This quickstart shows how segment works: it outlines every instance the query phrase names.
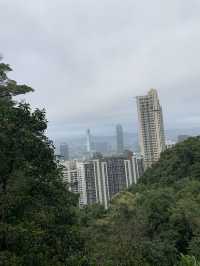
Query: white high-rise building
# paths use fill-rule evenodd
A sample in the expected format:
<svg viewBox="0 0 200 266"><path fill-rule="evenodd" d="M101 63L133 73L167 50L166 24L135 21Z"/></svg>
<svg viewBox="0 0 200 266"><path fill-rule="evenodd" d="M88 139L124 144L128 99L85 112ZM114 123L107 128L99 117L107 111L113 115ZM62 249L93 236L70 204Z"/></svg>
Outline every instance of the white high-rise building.
<svg viewBox="0 0 200 266"><path fill-rule="evenodd" d="M133 183L137 183L140 176L142 176L144 167L143 166L143 158L140 156L134 154L129 157L108 157L99 159L95 159L83 161L63 161L60 163L64 166L63 173L63 180L68 186L71 192L79 194L79 205L81 208L87 205L90 205L98 203L102 205L107 209L109 206L110 202L115 195L120 192L131 186Z"/></svg>
<svg viewBox="0 0 200 266"><path fill-rule="evenodd" d="M69 189L72 193L76 193L79 194L79 206L82 207L88 204L87 199L86 181L85 166L86 165L84 162L80 162L75 160L76 161L62 161L60 162L63 167L63 179L64 183L66 183Z"/></svg>
<svg viewBox="0 0 200 266"><path fill-rule="evenodd" d="M137 104L139 124L139 134L141 154L143 155L145 164L145 168L151 167L151 165L159 160L161 152L165 151L165 137L163 119L162 108L159 102L157 91L155 89L151 89L146 96L137 96Z"/></svg>

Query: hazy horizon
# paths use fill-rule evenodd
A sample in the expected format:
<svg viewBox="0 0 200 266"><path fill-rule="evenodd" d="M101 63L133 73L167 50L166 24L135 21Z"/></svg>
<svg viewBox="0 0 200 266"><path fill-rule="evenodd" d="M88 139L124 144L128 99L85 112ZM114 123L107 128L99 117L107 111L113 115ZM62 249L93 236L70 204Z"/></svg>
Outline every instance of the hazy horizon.
<svg viewBox="0 0 200 266"><path fill-rule="evenodd" d="M4 62L9 63L14 70L11 77L22 83L26 83L36 90L24 98L34 107L45 108L49 122L48 135L55 139L66 135L71 136L77 136L84 133L87 128L91 128L94 134L105 135L115 132L115 125L121 123L127 132L137 132L137 112L134 96L146 94L151 87L157 88L163 109L165 130L176 128L181 129L198 128L200 124L199 102L200 94L200 70L199 66L200 28L200 1L173 0L165 1L154 0L130 1L108 0L96 1L66 0L50 1L0 0L0 7L2 11L0 18L1 42L0 52L4 58Z"/></svg>

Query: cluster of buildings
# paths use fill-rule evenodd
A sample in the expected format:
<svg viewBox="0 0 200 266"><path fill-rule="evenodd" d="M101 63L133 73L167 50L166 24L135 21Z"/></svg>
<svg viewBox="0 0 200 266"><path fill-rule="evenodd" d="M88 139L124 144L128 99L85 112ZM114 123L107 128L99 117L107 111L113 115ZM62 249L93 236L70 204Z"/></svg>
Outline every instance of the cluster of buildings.
<svg viewBox="0 0 200 266"><path fill-rule="evenodd" d="M113 196L129 187L133 184L136 183L139 178L144 172L143 157L135 154L124 154L126 155L117 156L88 159L83 161L63 161L61 162L64 167L63 174L64 172L64 180L69 186L69 190L74 193L79 193L79 203L80 207L97 203L101 204L107 209L111 200Z"/></svg>
<svg viewBox="0 0 200 266"><path fill-rule="evenodd" d="M113 196L129 187L133 184L136 184L139 178L143 175L144 171L150 167L159 160L161 153L167 148L171 148L175 143L166 143L165 136L162 108L160 104L158 94L155 89L151 89L146 95L136 97L138 114L139 128L139 135L140 153L138 154L129 151L125 151L124 144L123 129L121 125L116 125L116 151L114 155L110 156L105 156L98 152L89 129L86 131L86 155L84 159L80 160L69 160L69 150L67 144L62 144L60 148L61 162L64 167L64 180L68 185L71 192L79 194L79 203L80 207L97 203L101 204L107 209ZM179 138L182 140L188 137L184 135Z"/></svg>
<svg viewBox="0 0 200 266"><path fill-rule="evenodd" d="M85 157L88 158L92 158L95 154L99 153L106 154L107 148L106 150L107 143L102 142L98 142L100 143L94 141L90 131L90 129L89 128L86 132L86 150ZM124 153L125 149L124 142L124 137L123 128L119 123L116 127L116 149L114 154L120 155Z"/></svg>

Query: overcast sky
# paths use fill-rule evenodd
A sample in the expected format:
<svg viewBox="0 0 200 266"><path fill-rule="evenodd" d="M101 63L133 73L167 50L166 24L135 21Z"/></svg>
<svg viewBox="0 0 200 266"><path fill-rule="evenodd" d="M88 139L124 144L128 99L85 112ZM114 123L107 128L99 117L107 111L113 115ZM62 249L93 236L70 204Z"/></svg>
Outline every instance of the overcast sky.
<svg viewBox="0 0 200 266"><path fill-rule="evenodd" d="M12 66L14 70L12 77L18 81L32 86L36 91L25 98L35 107L45 107L49 123L49 135L53 138L80 134L90 127L95 134L110 134L113 130L113 126L117 123L121 123L127 131L137 131L137 117L136 106L134 97L145 93L152 87L157 88L163 108L166 129L199 127L200 121L200 0L194 0L62 0L0 0L0 52L4 57L4 61Z"/></svg>

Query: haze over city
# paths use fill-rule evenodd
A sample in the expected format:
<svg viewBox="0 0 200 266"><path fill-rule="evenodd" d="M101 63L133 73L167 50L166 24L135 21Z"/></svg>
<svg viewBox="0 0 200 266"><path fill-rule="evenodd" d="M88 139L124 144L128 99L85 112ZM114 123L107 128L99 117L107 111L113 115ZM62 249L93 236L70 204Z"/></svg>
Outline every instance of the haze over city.
<svg viewBox="0 0 200 266"><path fill-rule="evenodd" d="M199 107L200 91L200 0L42 0L0 0L0 266L171 266L200 266L200 111Z"/></svg>
<svg viewBox="0 0 200 266"><path fill-rule="evenodd" d="M35 93L25 97L34 107L45 108L49 122L48 127L48 135L54 139L82 135L87 128L93 128L94 134L113 135L115 124L121 123L127 132L137 132L137 111L134 97L143 94L152 87L157 89L163 108L165 126L166 130L199 128L200 118L198 109L200 94L200 70L199 66L200 28L200 2L195 0L188 1L184 0L154 1L107 0L97 1L86 0L30 1L22 1L0 0L0 6L1 14L0 19L1 41L1 51L5 62L10 63L14 70L12 77L20 82L28 84L35 89Z"/></svg>

